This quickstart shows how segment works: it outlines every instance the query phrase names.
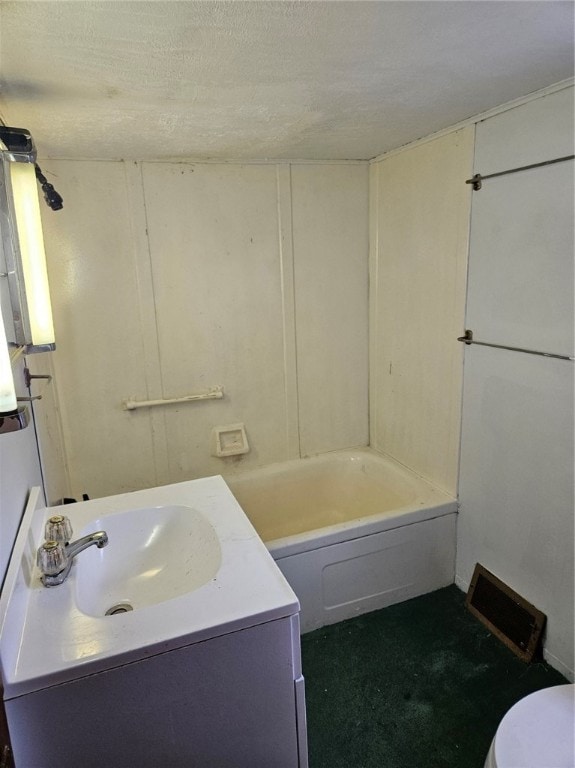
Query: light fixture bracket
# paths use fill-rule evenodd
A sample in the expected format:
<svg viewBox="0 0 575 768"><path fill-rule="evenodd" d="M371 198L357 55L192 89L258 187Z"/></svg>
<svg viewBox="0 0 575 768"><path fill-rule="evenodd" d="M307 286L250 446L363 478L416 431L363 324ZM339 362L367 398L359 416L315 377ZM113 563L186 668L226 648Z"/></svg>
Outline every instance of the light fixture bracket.
<svg viewBox="0 0 575 768"><path fill-rule="evenodd" d="M14 162L24 162L35 163L37 155L36 148L32 137L27 129L4 126L0 126L0 141L3 146L2 150L8 160Z"/></svg>

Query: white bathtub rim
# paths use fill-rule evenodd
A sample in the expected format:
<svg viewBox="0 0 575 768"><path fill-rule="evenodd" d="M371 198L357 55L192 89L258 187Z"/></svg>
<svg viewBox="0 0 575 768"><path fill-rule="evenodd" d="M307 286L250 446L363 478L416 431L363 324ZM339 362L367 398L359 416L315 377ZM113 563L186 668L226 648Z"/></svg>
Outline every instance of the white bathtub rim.
<svg viewBox="0 0 575 768"><path fill-rule="evenodd" d="M432 505L413 506L379 514L359 517L347 522L319 528L285 537L264 542L275 560L315 550L344 542L362 538L378 533L420 523L450 514L458 513L458 502L454 499L449 501Z"/></svg>

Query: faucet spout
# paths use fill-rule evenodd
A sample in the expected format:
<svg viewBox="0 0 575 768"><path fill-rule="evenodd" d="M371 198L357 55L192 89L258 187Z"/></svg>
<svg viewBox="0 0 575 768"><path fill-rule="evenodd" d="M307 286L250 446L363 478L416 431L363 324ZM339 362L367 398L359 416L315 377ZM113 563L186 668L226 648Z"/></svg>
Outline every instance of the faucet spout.
<svg viewBox="0 0 575 768"><path fill-rule="evenodd" d="M75 557L84 550L93 545L99 548L106 546L108 542L108 537L106 531L99 531L87 535L67 544L54 541L47 541L39 548L37 558L38 565L42 572L41 582L47 587L57 586L63 583L68 576Z"/></svg>
<svg viewBox="0 0 575 768"><path fill-rule="evenodd" d="M102 548L108 544L108 537L106 531L99 531L87 535L67 544L65 548L69 560L71 560L81 552L90 546L94 545L98 548Z"/></svg>

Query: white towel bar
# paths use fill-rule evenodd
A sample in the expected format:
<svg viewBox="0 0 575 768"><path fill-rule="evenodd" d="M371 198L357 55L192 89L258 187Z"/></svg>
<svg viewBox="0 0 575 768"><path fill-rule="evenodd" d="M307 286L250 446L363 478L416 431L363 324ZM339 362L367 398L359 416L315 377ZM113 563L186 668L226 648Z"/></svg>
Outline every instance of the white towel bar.
<svg viewBox="0 0 575 768"><path fill-rule="evenodd" d="M222 386L216 386L206 391L196 394L176 398L141 401L133 400L125 400L122 404L124 410L133 410L146 407L153 407L163 405L183 403L213 399L222 399L224 396L224 391Z"/></svg>

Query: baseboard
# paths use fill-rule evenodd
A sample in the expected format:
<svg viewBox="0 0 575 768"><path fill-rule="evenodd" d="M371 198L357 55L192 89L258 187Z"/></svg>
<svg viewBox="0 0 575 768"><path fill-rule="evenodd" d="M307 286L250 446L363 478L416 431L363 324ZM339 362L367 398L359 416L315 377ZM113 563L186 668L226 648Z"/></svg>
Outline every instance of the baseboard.
<svg viewBox="0 0 575 768"><path fill-rule="evenodd" d="M571 669L555 656L544 648L543 651L543 655L544 659L549 665L562 674L571 682L575 682L575 676L574 671L575 670Z"/></svg>
<svg viewBox="0 0 575 768"><path fill-rule="evenodd" d="M469 587L470 581L466 581L461 577L457 575L456 574L454 581L455 585L462 591L465 593L467 593Z"/></svg>

